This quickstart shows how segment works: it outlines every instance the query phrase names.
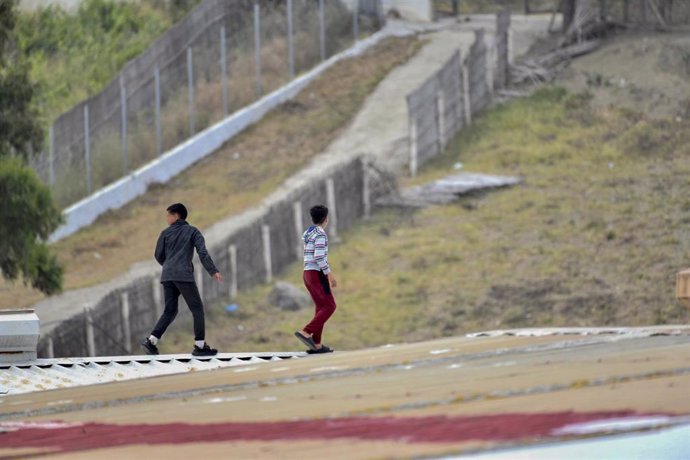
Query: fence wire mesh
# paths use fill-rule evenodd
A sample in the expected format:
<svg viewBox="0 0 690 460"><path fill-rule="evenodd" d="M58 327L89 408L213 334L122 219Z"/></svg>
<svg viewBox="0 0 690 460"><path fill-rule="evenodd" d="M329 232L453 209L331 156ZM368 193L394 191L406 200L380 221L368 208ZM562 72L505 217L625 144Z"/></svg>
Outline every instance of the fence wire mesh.
<svg viewBox="0 0 690 460"><path fill-rule="evenodd" d="M102 91L58 117L51 128L45 151L35 156L32 163L42 180L51 185L58 205L66 207L135 170L199 132L277 88L331 56L352 45L356 36L370 34L382 25L380 0L361 0L347 5L358 5L352 11L342 0L238 0L231 2L220 0L205 0L143 53L125 66L121 73Z"/></svg>

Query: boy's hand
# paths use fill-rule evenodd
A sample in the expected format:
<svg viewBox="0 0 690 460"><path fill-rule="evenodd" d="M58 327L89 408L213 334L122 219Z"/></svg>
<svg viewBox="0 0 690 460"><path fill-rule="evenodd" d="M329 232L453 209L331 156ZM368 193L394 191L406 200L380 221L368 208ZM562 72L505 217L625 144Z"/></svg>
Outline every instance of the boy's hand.
<svg viewBox="0 0 690 460"><path fill-rule="evenodd" d="M329 274L329 278L328 276L330 282L330 286L333 288L337 287L337 283L338 285L336 278L331 274Z"/></svg>
<svg viewBox="0 0 690 460"><path fill-rule="evenodd" d="M220 272L218 272L214 274L213 277L217 282L221 282L223 281L223 277Z"/></svg>

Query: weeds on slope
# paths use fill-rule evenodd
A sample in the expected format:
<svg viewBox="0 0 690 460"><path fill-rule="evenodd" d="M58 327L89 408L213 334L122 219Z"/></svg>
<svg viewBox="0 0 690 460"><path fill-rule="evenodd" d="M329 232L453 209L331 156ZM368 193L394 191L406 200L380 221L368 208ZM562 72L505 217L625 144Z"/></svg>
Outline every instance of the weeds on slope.
<svg viewBox="0 0 690 460"><path fill-rule="evenodd" d="M241 134L214 153L167 183L151 187L147 194L118 210L105 215L94 224L55 244L55 249L65 268L65 289L73 289L105 281L125 272L131 264L143 260L150 260L153 246L164 222L165 209L171 202L184 201L190 209L190 222L202 228L257 204L283 181L302 167L336 138L358 111L364 101L388 72L414 55L424 43L414 38L392 38L383 41L359 57L338 62L302 91L297 97L271 112L261 121ZM11 308L30 304L40 299L41 295L18 284L12 285L0 280L0 308Z"/></svg>
<svg viewBox="0 0 690 460"><path fill-rule="evenodd" d="M343 242L333 248L331 257L340 285L336 292L338 309L325 331L325 342L339 350L409 340L419 340L488 328L535 326L633 325L687 322L688 314L674 299L675 271L690 264L688 259L690 207L687 190L690 185L690 122L646 119L644 115L616 109L592 109L588 94L569 95L560 88L547 88L528 98L496 107L452 141L446 151L423 169L419 178L403 180L405 186L451 175L455 162L462 162L466 171L523 176L523 186L465 198L447 206L436 206L417 211L384 211L342 235ZM283 312L266 301L271 286L263 286L239 295L240 316L228 316L218 305L208 309L212 341L226 350L296 349L291 332L308 320L311 311ZM188 349L188 329L164 345L168 351ZM282 278L301 286L301 268L297 263Z"/></svg>

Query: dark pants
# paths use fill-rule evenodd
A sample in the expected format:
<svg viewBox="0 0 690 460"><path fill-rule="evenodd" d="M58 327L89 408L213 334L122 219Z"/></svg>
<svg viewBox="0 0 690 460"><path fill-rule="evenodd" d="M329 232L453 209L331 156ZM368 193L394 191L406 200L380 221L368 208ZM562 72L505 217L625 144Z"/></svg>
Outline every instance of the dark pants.
<svg viewBox="0 0 690 460"><path fill-rule="evenodd" d="M323 328L326 322L336 310L336 305L334 297L331 291L328 279L321 271L311 270L305 270L303 276L305 285L311 296L315 305L315 314L312 320L302 329L306 332L311 334L315 343L320 344L321 342Z"/></svg>
<svg viewBox="0 0 690 460"><path fill-rule="evenodd" d="M178 312L178 300L181 293L193 316L195 341L205 340L205 323L203 305L195 282L164 281L163 284L165 304L165 308L163 313L151 334L160 339L168 327L174 320Z"/></svg>

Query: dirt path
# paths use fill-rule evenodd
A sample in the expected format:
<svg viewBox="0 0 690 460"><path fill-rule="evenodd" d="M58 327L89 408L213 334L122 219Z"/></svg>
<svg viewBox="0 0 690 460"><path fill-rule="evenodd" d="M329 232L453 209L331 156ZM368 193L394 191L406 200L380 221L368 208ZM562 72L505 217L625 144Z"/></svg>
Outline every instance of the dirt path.
<svg viewBox="0 0 690 460"><path fill-rule="evenodd" d="M335 141L330 144L323 153L314 157L309 166L286 181L284 185L267 197L261 205L217 223L206 230L208 246L212 246L223 239L232 229L241 227L263 209L281 198L290 190L315 177L322 175L324 168L363 153L373 155L389 167L398 168L405 164L408 152L406 138L408 131L406 96L432 74L459 48L465 53L474 39L474 31L483 27L489 34L493 31L495 19L494 15L478 15L463 23L446 22L425 27L392 20L388 25L390 35L399 36L417 32L429 40L428 44L405 64L398 67L389 74L366 100L363 107L350 124ZM41 319L42 332L47 332L62 319L67 318L81 311L85 305L92 305L114 288L125 285L134 279L157 272L158 268L153 262L142 262L133 265L126 273L105 283L66 292L58 296L42 300L33 306ZM515 56L524 53L535 39L545 33L549 22L549 15L527 17L515 16L513 20L513 47Z"/></svg>

